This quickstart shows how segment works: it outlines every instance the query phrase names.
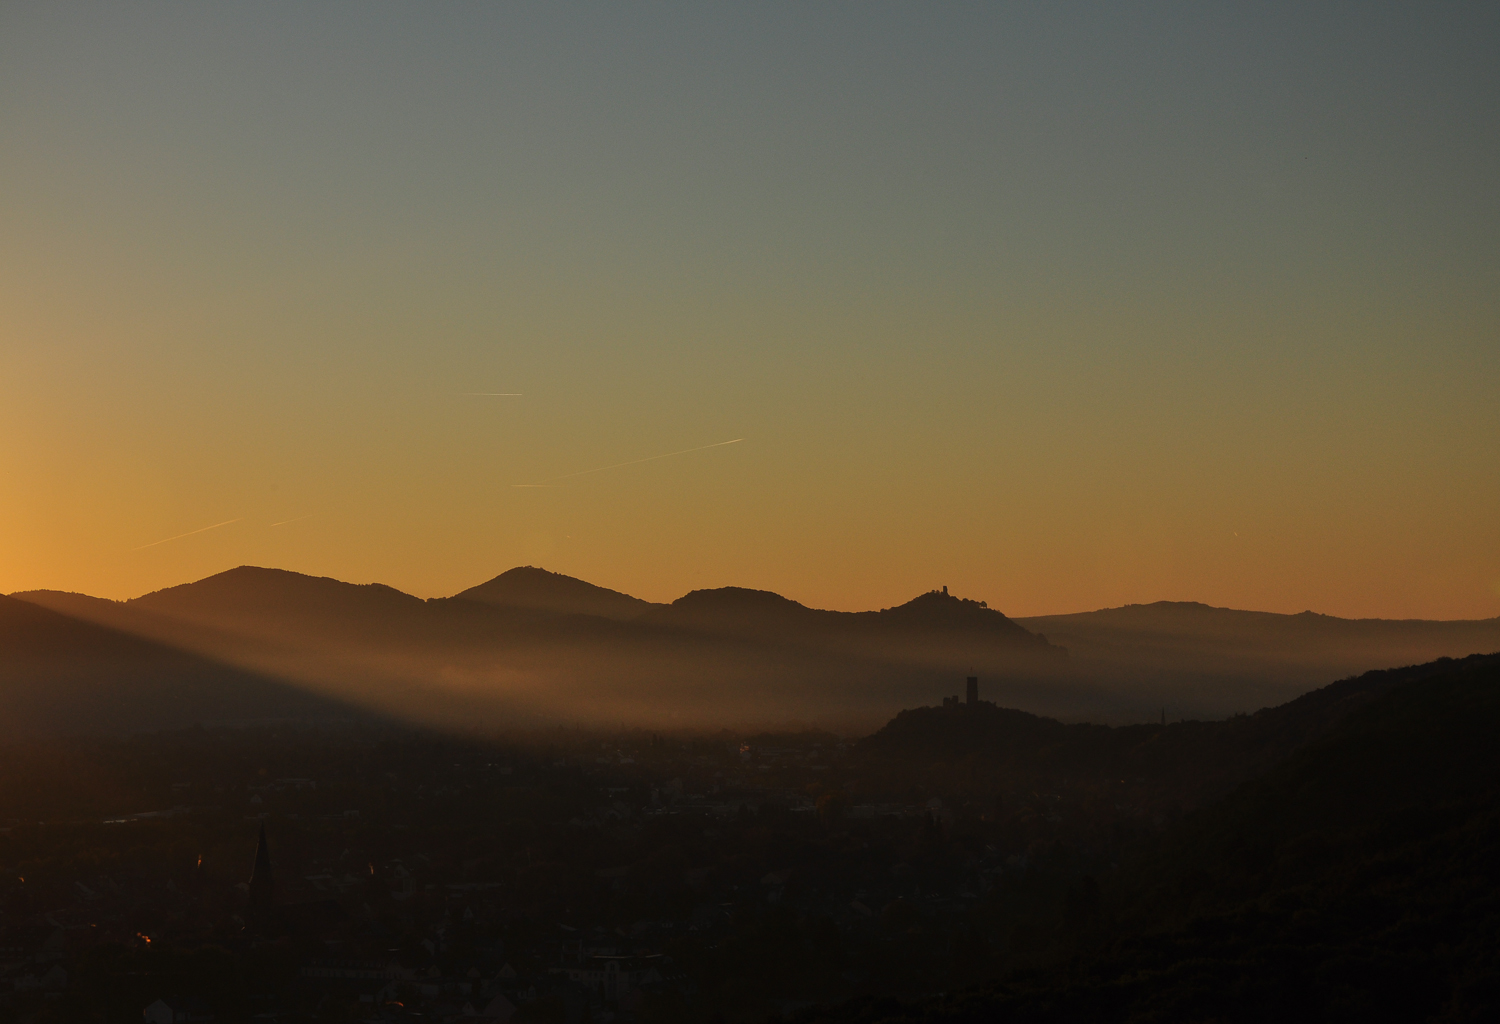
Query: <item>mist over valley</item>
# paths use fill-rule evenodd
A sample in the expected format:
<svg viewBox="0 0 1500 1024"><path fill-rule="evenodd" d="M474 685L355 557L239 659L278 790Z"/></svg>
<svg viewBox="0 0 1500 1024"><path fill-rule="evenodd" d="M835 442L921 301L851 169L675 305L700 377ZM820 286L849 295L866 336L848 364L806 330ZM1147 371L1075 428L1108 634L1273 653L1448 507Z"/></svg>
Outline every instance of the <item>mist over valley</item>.
<svg viewBox="0 0 1500 1024"><path fill-rule="evenodd" d="M250 685L280 694L261 718L299 707L301 714L364 712L439 728L493 732L567 723L675 730L815 726L853 735L871 731L901 708L937 703L968 675L982 677L989 700L1067 721L1125 724L1159 717L1217 719L1285 701L1317 686L1364 671L1500 649L1500 619L1462 622L1347 620L1315 615L1278 615L1168 602L1070 615L1013 620L982 602L936 589L884 610L852 613L816 610L770 592L734 588L694 591L668 604L655 604L535 567L519 567L451 597L423 600L379 584L357 585L280 570L246 566L121 602L51 591L20 592L7 599L6 686L63 697L34 680L87 669L92 690L66 699L76 722L62 709L21 711L9 718L13 729L141 728L179 723L193 706L209 721L246 718L240 691ZM129 716L111 718L92 707L112 691L136 693ZM50 640L26 626L26 608L50 612ZM189 702L140 688L147 677L169 685Z"/></svg>

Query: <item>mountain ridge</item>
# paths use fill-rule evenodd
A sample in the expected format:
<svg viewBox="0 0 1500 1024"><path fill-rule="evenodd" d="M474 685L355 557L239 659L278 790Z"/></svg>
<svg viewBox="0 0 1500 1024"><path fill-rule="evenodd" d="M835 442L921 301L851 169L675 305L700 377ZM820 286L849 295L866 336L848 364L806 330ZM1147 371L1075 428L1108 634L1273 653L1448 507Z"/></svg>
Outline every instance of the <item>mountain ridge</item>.
<svg viewBox="0 0 1500 1024"><path fill-rule="evenodd" d="M771 631L797 630L805 637L816 637L836 644L878 644L881 639L925 633L939 635L950 642L960 637L987 642L1020 653L1062 657L1066 653L982 602L949 595L946 588L921 593L906 603L874 611L848 612L811 608L774 592L732 587L693 591L671 604L652 609L643 620L740 636L766 636Z"/></svg>
<svg viewBox="0 0 1500 1024"><path fill-rule="evenodd" d="M1160 600L1152 602L1132 602L1121 605L1084 611L1015 617L1016 621L1031 622L1096 619L1108 617L1120 620L1154 613L1159 621L1164 618L1160 613L1181 610L1200 615L1225 613L1270 621L1305 620L1360 624L1369 623L1389 624L1414 623L1481 624L1500 623L1500 616L1475 619L1431 619L1410 617L1396 618L1369 616L1351 618L1309 610L1293 613L1275 612L1215 605L1198 601Z"/></svg>
<svg viewBox="0 0 1500 1024"><path fill-rule="evenodd" d="M1221 608L1199 602L1160 602L1069 614L1019 618L1021 624L1069 648L1079 663L1102 676L1125 677L1144 664L1185 679L1197 676L1280 678L1296 685L1313 685L1368 669L1425 663L1441 657L1500 651L1500 618L1471 620L1349 619L1308 611L1293 614Z"/></svg>
<svg viewBox="0 0 1500 1024"><path fill-rule="evenodd" d="M928 703L959 688L963 675L982 676L986 695L1015 707L1072 721L1125 723L1156 719L1164 705L1175 717L1213 718L1275 705L1328 682L1367 671L1500 649L1500 621L1360 620L1218 609L1198 603L1161 603L1063 616L1011 619L985 603L935 589L880 610L849 612L812 608L770 591L734 587L693 590L669 604L656 604L536 567L517 567L451 597L424 599L381 584L356 584L274 568L242 566L121 602L59 592L33 591L16 598L275 679L287 680L392 712L432 718L439 695L448 700L442 722L492 723L512 713L595 716L646 723L665 713L682 726L795 719L853 731L874 728L897 707Z"/></svg>
<svg viewBox="0 0 1500 1024"><path fill-rule="evenodd" d="M789 628L753 615L715 625L660 606L628 619L581 613L578 599L605 599L615 614L637 608L634 598L532 567L503 579L498 604L456 596L424 600L382 585L358 585L276 569L244 566L119 603L43 591L26 594L28 600L173 646L396 714L446 727L497 728L507 721L594 718L654 723L663 714L685 727L748 721L818 720L853 729L887 716L889 707L917 699L954 673L978 665L988 674L1031 672L1047 655L1062 656L994 612L979 622L945 622L946 615L984 611L978 603L918 601L913 610L862 614L811 610L774 594L759 597L805 619L810 628ZM736 603L748 591L698 594L684 605Z"/></svg>

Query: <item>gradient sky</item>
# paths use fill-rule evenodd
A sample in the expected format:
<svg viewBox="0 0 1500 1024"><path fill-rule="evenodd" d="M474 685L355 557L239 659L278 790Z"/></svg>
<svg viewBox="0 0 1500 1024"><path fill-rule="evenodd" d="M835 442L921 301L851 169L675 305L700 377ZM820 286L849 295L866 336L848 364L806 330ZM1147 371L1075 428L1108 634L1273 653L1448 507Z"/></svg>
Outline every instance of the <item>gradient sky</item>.
<svg viewBox="0 0 1500 1024"><path fill-rule="evenodd" d="M773 589L814 606L885 607L942 584L1019 616L1165 599L1355 616L1489 617L1500 609L1500 5L1022 5L106 4L0 4L0 592L46 587L123 598L249 563L447 595L517 564L537 564L658 601L725 584ZM743 442L560 480L556 477L738 438Z"/></svg>

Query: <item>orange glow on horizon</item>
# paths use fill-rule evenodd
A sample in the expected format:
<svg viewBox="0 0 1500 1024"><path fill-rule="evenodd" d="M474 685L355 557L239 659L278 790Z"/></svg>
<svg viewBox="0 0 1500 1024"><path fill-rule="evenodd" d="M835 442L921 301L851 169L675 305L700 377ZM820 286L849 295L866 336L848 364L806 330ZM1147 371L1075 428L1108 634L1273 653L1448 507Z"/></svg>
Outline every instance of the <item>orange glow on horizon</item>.
<svg viewBox="0 0 1500 1024"><path fill-rule="evenodd" d="M816 608L885 608L940 585L1018 617L1168 600L1351 617L1485 618L1500 615L1499 310L1493 253L1500 217L1483 145L1500 127L1474 11L1430 15L1432 36L1373 25L1357 41L1316 10L1263 16L1226 7L1195 18L1101 11L1086 34L1059 13L986 5L938 12L846 7L790 28L776 8L725 8L699 22L655 9L622 10L606 43L595 19L563 7L524 15L505 7L351 23L336 63L302 45L340 16L299 9L122 10L82 20L43 5L9 15L0 50L9 160L0 268L0 593L53 588L120 600L248 564L447 596L521 564L539 566L660 603L709 586L769 589ZM426 74L422 85L369 71L388 59ZM697 57L662 61L661 39Z"/></svg>

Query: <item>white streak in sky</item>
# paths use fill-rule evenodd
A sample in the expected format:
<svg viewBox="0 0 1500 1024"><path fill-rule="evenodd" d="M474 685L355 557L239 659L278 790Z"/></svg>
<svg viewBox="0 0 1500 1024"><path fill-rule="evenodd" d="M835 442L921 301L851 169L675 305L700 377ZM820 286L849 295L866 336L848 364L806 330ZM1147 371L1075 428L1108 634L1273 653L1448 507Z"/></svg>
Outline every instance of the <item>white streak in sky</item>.
<svg viewBox="0 0 1500 1024"><path fill-rule="evenodd" d="M646 458L548 478L551 481L570 479L576 477L635 465L688 453L696 452L742 442L743 438L731 440ZM518 484L513 487L529 487L548 486L548 484Z"/></svg>
<svg viewBox="0 0 1500 1024"><path fill-rule="evenodd" d="M152 547L199 533L214 529L237 522L242 521L240 518L235 519L208 526L179 535L174 536L132 549L132 551L137 551Z"/></svg>
<svg viewBox="0 0 1500 1024"><path fill-rule="evenodd" d="M270 527L276 527L304 520L305 519L316 515L319 513L310 513L310 514L279 522L270 524Z"/></svg>

